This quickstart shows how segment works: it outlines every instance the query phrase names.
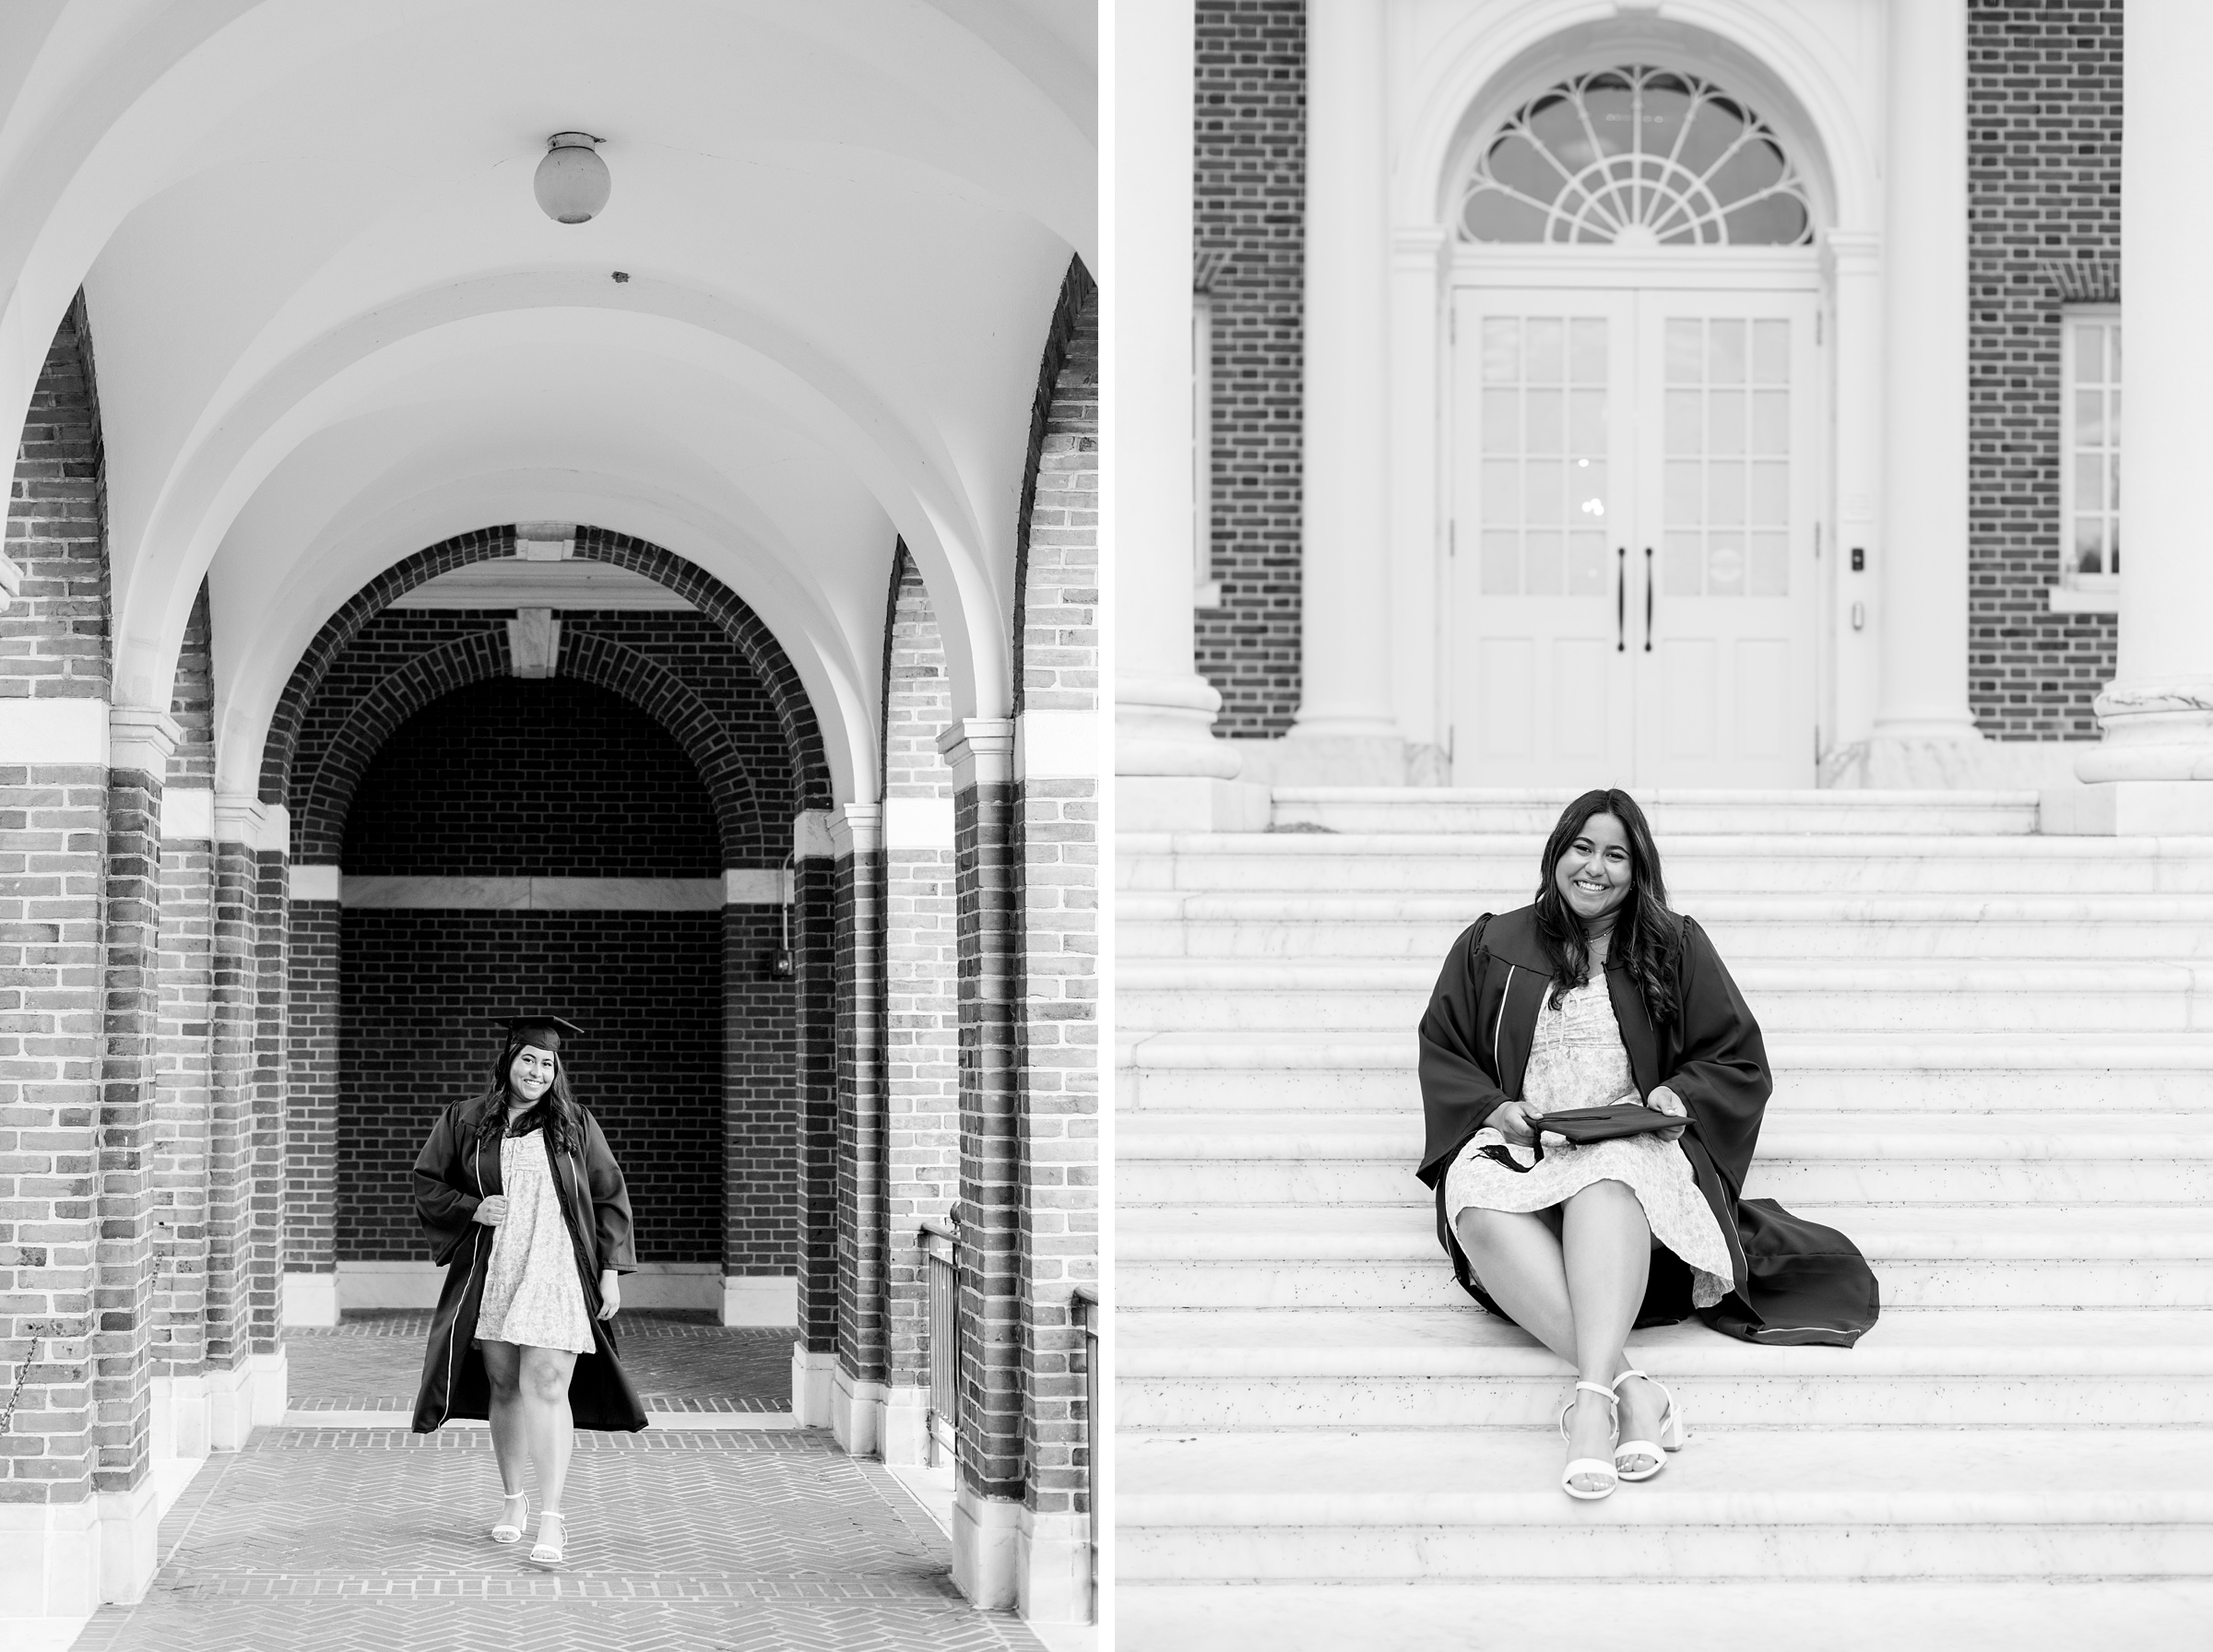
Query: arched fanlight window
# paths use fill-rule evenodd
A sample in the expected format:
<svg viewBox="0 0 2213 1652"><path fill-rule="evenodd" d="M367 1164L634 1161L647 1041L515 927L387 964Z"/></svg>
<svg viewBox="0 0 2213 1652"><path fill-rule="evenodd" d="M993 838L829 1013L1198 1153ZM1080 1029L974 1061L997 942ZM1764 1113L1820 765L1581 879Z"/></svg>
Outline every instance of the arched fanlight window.
<svg viewBox="0 0 2213 1652"><path fill-rule="evenodd" d="M1772 127L1741 101L1693 75L1646 66L1626 66L1580 75L1549 89L1516 112L1483 148L1462 195L1459 217L1460 238L1487 243L1592 243L1627 245L1799 245L1812 242L1812 218L1803 179Z"/></svg>

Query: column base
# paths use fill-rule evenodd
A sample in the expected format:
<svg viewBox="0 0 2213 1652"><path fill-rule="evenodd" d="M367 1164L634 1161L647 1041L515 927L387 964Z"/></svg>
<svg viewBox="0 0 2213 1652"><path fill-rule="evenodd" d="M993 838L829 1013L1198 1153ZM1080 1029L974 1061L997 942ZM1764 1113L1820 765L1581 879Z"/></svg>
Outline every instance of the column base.
<svg viewBox="0 0 2213 1652"><path fill-rule="evenodd" d="M159 1564L158 1528L160 1516L154 1478L150 1472L129 1490L98 1493L95 1500L98 1507L100 1589L103 1604L135 1604L144 1597Z"/></svg>
<svg viewBox="0 0 2213 1652"><path fill-rule="evenodd" d="M789 1328L798 1322L797 1279L791 1276L751 1277L726 1276L722 1281L720 1322L724 1327Z"/></svg>
<svg viewBox="0 0 2213 1652"><path fill-rule="evenodd" d="M1281 740L1237 743L1244 756L1246 776L1276 786L1403 786L1409 784L1409 749L1403 738L1394 734L1306 734L1296 728Z"/></svg>
<svg viewBox="0 0 2213 1652"><path fill-rule="evenodd" d="M205 1458L210 1452L210 1403L205 1378L197 1375L181 1377L154 1376L150 1380L149 1430L152 1457L158 1460L196 1460Z"/></svg>
<svg viewBox="0 0 2213 1652"><path fill-rule="evenodd" d="M251 1355L231 1368L208 1370L204 1376L207 1403L208 1445L211 1451L229 1452L243 1449L254 1427L280 1424L288 1408L289 1370L284 1351Z"/></svg>
<svg viewBox="0 0 2213 1652"><path fill-rule="evenodd" d="M928 1427L929 1391L927 1385L893 1384L886 1386L880 1439L882 1461L888 1466L911 1467L930 1467L932 1456Z"/></svg>
<svg viewBox="0 0 2213 1652"><path fill-rule="evenodd" d="M1993 757L2003 755L2003 749L1974 735L1963 738L1956 734L1927 736L1877 732L1864 740L1833 753L1824 766L1821 784L1841 788L1877 790L1984 790L2005 784L1994 771Z"/></svg>
<svg viewBox="0 0 2213 1652"><path fill-rule="evenodd" d="M287 1272L282 1278L282 1321L286 1326L335 1327L339 1323L337 1277L335 1272Z"/></svg>
<svg viewBox="0 0 2213 1652"><path fill-rule="evenodd" d="M101 1606L101 1567L100 1551L102 1534L97 1498L88 1496L73 1502L52 1504L0 1504L0 1601L6 1601L10 1616L84 1618Z"/></svg>
<svg viewBox="0 0 2213 1652"><path fill-rule="evenodd" d="M2213 779L2198 781L2135 780L2088 784L2047 790L2040 793L2040 831L2050 835L2114 836L2213 836Z"/></svg>
<svg viewBox="0 0 2213 1652"><path fill-rule="evenodd" d="M836 1355L832 1352L811 1352L800 1344L795 1344L793 1354L791 1410L798 1427L831 1427L833 1421L833 1388L836 1369Z"/></svg>
<svg viewBox="0 0 2213 1652"><path fill-rule="evenodd" d="M874 1457L880 1454L882 1445L884 1385L879 1381L860 1378L840 1366L835 1369L830 1398L831 1426L835 1444L850 1457Z"/></svg>
<svg viewBox="0 0 2213 1652"><path fill-rule="evenodd" d="M1121 832L1237 832L1266 831L1272 806L1269 787L1246 782L1195 776L1119 776L1116 782L1116 829Z"/></svg>
<svg viewBox="0 0 2213 1652"><path fill-rule="evenodd" d="M1036 1514L1024 1507L1015 1533L1015 1572L1021 1617L1034 1623L1088 1623L1096 1620L1088 1516Z"/></svg>
<svg viewBox="0 0 2213 1652"><path fill-rule="evenodd" d="M1002 1611L1017 1606L1016 1561L1017 1531L1023 1505L1012 1500L980 1496L963 1482L955 1493L952 1532L953 1578L962 1594L979 1611Z"/></svg>

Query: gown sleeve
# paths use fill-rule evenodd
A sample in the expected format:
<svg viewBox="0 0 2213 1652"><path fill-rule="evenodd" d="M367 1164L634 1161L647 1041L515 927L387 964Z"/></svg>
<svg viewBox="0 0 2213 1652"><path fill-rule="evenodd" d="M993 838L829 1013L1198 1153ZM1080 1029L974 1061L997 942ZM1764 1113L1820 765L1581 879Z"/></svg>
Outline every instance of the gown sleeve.
<svg viewBox="0 0 2213 1652"><path fill-rule="evenodd" d="M1426 1131L1424 1156L1416 1175L1435 1188L1456 1152L1507 1099L1481 1051L1480 998L1486 953L1481 948L1487 914L1455 941L1442 968L1430 1002L1419 1026L1419 1078L1423 1094Z"/></svg>
<svg viewBox="0 0 2213 1652"><path fill-rule="evenodd" d="M1754 1154L1764 1108L1772 1089L1763 1039L1755 1017L1702 928L1686 917L1682 964L1679 978L1680 1008L1674 1069L1662 1079L1686 1104L1698 1127L1699 1139L1734 1191L1741 1187Z"/></svg>
<svg viewBox="0 0 2213 1652"><path fill-rule="evenodd" d="M415 1205L419 1219L432 1241L435 1263L444 1267L468 1233L480 1198L458 1186L464 1143L457 1126L456 1107L443 1108L415 1163L413 1177Z"/></svg>
<svg viewBox="0 0 2213 1652"><path fill-rule="evenodd" d="M624 1178L595 1116L586 1115L586 1164L594 1211L595 1233L600 1268L624 1274L635 1269L632 1237L633 1217Z"/></svg>

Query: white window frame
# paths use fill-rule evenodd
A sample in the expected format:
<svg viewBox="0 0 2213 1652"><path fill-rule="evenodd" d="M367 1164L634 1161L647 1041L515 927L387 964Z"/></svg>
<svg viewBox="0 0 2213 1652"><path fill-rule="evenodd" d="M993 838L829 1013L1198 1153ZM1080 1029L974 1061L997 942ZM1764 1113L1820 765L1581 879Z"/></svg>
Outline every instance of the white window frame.
<svg viewBox="0 0 2213 1652"><path fill-rule="evenodd" d="M1203 289L1193 290L1191 311L1192 397L1192 576L1194 609L1202 610L1221 608L1221 584L1213 578L1212 556L1213 409L1213 294Z"/></svg>
<svg viewBox="0 0 2213 1652"><path fill-rule="evenodd" d="M2053 611L2108 612L2116 610L2122 573L2111 570L2094 574L2077 572L2075 554L2077 358L2074 330L2084 322L2104 324L2114 336L2120 332L2121 310L2116 302L2065 304L2060 313L2060 349L2062 367L2059 460L2060 484L2059 554L2061 579L2050 591L2050 607ZM2116 547L2125 514L2124 504L2113 519ZM2117 431L2111 444L2118 450Z"/></svg>

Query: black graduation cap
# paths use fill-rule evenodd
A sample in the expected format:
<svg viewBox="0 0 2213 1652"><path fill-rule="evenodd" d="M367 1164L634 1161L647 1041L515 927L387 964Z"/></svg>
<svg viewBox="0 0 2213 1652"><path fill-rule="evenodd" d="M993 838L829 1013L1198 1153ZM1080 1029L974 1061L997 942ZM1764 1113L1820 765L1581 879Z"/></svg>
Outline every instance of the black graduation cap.
<svg viewBox="0 0 2213 1652"><path fill-rule="evenodd" d="M580 1038L584 1036L582 1030L563 1018L549 1013L513 1018L504 1022L511 1044L528 1044L559 1054L563 1038Z"/></svg>

